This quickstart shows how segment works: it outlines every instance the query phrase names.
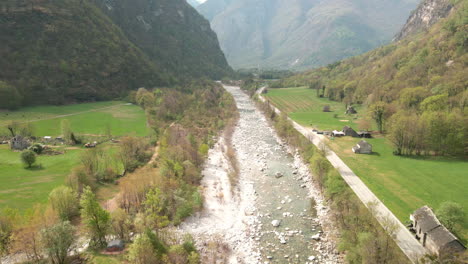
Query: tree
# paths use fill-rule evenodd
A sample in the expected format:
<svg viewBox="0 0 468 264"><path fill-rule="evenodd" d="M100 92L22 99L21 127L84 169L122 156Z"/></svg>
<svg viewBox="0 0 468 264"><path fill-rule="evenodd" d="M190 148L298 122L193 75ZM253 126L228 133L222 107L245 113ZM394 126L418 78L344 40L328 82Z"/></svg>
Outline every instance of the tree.
<svg viewBox="0 0 468 264"><path fill-rule="evenodd" d="M57 212L59 217L62 221L71 220L72 217L78 214L78 197L76 193L69 187L64 186L60 186L52 190L48 197L49 202L53 209Z"/></svg>
<svg viewBox="0 0 468 264"><path fill-rule="evenodd" d="M31 167L36 161L36 155L33 151L29 150L24 150L21 154L21 159L24 164L28 166L28 168L32 168Z"/></svg>
<svg viewBox="0 0 468 264"><path fill-rule="evenodd" d="M123 209L119 208L116 209L116 210L111 213L111 217L112 221L111 223L113 232L119 239L128 240L129 238L132 227L132 222L128 214Z"/></svg>
<svg viewBox="0 0 468 264"><path fill-rule="evenodd" d="M15 221L15 212L11 211L11 209L5 209L1 211L0 212L0 256L5 256L3 255L8 254L10 247L11 238Z"/></svg>
<svg viewBox="0 0 468 264"><path fill-rule="evenodd" d="M149 237L144 232L136 238L134 242L129 249L128 260L132 263L137 264L158 263L158 259L154 248L152 243Z"/></svg>
<svg viewBox="0 0 468 264"><path fill-rule="evenodd" d="M44 249L50 260L54 264L62 264L66 263L67 256L74 248L73 246L76 239L75 236L75 228L67 221L56 224L51 227L43 229L41 232L41 240L43 244Z"/></svg>
<svg viewBox="0 0 468 264"><path fill-rule="evenodd" d="M153 188L147 193L146 198L143 204L145 208L145 214L152 227L158 229L167 226L169 223L168 217L164 215L165 205L165 199L161 192L158 188Z"/></svg>
<svg viewBox="0 0 468 264"><path fill-rule="evenodd" d="M379 131L381 134L383 131L384 123L387 117L388 111L388 105L385 103L381 101L375 103L369 107L369 111L372 117L376 123Z"/></svg>
<svg viewBox="0 0 468 264"><path fill-rule="evenodd" d="M459 227L463 226L465 220L467 219L465 218L466 214L463 208L460 204L454 202L448 201L443 203L442 203L436 213L441 222L443 223L445 227L453 232L457 231Z"/></svg>
<svg viewBox="0 0 468 264"><path fill-rule="evenodd" d="M110 217L109 213L100 206L95 195L92 191L90 187L86 187L83 192L80 202L82 219L87 231L88 235L91 240L89 245L95 248L100 248L106 246L106 241L105 236L106 236L110 226Z"/></svg>
<svg viewBox="0 0 468 264"><path fill-rule="evenodd" d="M63 138L67 143L72 143L71 137L72 133L70 124L69 120L65 119L61 121L61 130Z"/></svg>

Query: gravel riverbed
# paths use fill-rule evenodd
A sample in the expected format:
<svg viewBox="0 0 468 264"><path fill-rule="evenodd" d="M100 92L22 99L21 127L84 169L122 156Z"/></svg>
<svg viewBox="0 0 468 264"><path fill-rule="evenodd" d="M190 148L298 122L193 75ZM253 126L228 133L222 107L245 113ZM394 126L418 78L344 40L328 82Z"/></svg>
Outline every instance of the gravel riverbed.
<svg viewBox="0 0 468 264"><path fill-rule="evenodd" d="M204 209L199 213L186 220L179 228L193 235L202 254L211 254L206 242L215 239L228 247L225 259L219 259L219 263L342 263L341 256L337 253L334 238L336 234L330 216L329 208L324 201L323 197L313 181L309 169L295 150L288 146L279 138L262 113L257 109L251 99L237 87L225 86L225 89L233 95L240 113L240 117L232 138L232 144L236 152L239 169L238 182L236 186L231 186L229 176L232 171L232 167L226 153L225 139L221 137L209 154L203 173L202 187L204 194Z"/></svg>

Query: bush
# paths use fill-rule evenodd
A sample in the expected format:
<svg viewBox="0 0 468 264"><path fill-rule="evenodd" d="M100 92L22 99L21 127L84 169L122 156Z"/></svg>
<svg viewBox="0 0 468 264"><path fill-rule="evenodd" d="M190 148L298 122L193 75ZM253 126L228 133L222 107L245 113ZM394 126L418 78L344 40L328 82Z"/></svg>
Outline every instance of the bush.
<svg viewBox="0 0 468 264"><path fill-rule="evenodd" d="M33 151L29 150L26 150L21 153L21 159L24 164L28 166L28 168L32 168L31 167L36 161L36 155Z"/></svg>
<svg viewBox="0 0 468 264"><path fill-rule="evenodd" d="M35 144L33 145L28 149L31 150L37 154L38 155L39 155L43 152L44 148L42 145L38 144Z"/></svg>

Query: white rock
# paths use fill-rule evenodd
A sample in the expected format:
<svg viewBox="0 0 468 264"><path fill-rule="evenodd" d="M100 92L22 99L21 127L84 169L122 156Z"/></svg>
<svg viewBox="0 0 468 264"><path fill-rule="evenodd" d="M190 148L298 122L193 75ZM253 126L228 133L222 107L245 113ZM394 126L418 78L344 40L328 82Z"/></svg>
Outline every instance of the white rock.
<svg viewBox="0 0 468 264"><path fill-rule="evenodd" d="M281 220L274 220L271 222L272 226L277 227L279 227L281 223Z"/></svg>

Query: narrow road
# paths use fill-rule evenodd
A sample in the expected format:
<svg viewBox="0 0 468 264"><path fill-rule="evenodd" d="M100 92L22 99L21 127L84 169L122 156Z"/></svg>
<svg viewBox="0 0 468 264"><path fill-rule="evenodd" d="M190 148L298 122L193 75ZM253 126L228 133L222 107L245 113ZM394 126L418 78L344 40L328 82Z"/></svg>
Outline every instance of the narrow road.
<svg viewBox="0 0 468 264"><path fill-rule="evenodd" d="M337 170L345 181L364 204L367 207L372 206L376 214L376 218L382 226L388 225L389 221L398 224L398 228L395 234L394 240L404 253L413 263L417 263L419 259L427 253L425 248L417 241L411 233L398 219L377 197L362 181L338 156L335 152L328 148L326 157ZM298 131L318 147L322 147L325 140L325 136L314 133L309 129L307 129L289 118L297 132ZM265 103L266 99L261 95L264 87L257 92L261 101ZM272 105L276 113L281 113L280 110Z"/></svg>

